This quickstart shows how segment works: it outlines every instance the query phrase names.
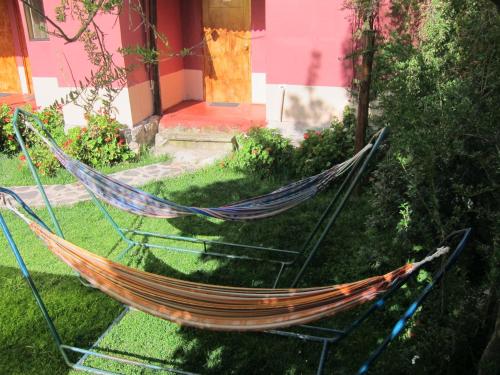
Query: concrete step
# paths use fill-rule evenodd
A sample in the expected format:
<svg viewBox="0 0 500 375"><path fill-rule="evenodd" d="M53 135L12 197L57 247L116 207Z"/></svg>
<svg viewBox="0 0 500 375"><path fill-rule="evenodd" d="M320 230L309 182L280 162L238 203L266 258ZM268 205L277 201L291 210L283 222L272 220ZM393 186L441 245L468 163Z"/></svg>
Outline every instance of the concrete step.
<svg viewBox="0 0 500 375"><path fill-rule="evenodd" d="M174 128L160 129L155 138L155 146L154 151L156 155L167 154L184 154L183 150L187 153L197 151L217 155L226 155L234 149L236 131L232 132L225 132L212 129L200 128L190 128L176 127Z"/></svg>

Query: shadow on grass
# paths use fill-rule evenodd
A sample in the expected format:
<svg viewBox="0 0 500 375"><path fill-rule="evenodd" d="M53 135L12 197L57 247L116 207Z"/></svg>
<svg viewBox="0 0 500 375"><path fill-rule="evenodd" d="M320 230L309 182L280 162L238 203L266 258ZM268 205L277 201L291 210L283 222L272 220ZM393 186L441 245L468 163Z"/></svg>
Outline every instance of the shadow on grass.
<svg viewBox="0 0 500 375"><path fill-rule="evenodd" d="M279 249L300 250L305 240L336 191L335 185L314 198L284 213L267 219L248 221L224 221L196 216L191 216L169 219L168 223L178 231L177 235L211 239L232 243L264 246ZM259 180L252 176L247 176L236 180L216 182L202 186L191 186L179 192L170 192L165 185L160 182L154 184L149 190L158 195L186 205L205 207L214 207L269 192L283 185L283 181ZM205 275L198 273L190 274L191 280L217 282L232 285L259 286L271 286L280 266L267 263L232 260L218 258L220 265L216 272ZM207 250L217 252L254 256L277 260L289 260L294 258L286 254L270 253L261 250L231 249L216 245L210 245ZM280 286L288 286L292 278L292 272L287 273ZM135 221L134 229L141 229L142 221ZM180 246L190 246L190 243L179 243ZM302 257L298 259L298 264L305 259ZM214 258L206 256L206 260ZM148 239L144 242L154 241ZM293 271L298 271L296 266Z"/></svg>
<svg viewBox="0 0 500 375"><path fill-rule="evenodd" d="M50 334L41 313L32 296L31 291L17 268L0 266L0 318L2 334L0 334L0 374L61 374L69 371L62 359ZM96 290L83 287L76 277L46 274L36 272L32 272L32 277L40 292L65 344L83 347L89 347L113 319L120 309L120 305Z"/></svg>
<svg viewBox="0 0 500 375"><path fill-rule="evenodd" d="M267 334L249 333L244 334L209 332L179 326L177 334L181 336L183 344L176 349L172 357L186 369L203 373L224 374L236 373L269 374L308 374L316 371L321 349L319 344L283 338ZM169 224L179 230L181 235L214 238L223 241L298 250L336 192L336 185L306 203L273 218L248 222L229 222L202 218L193 216L168 220ZM355 202L360 206L353 215L341 215L338 225L334 226L325 240L304 278L301 286L325 285L354 280L374 274L368 265L370 255L363 256L364 266L352 266L352 262L345 258L346 253L363 243L360 234L362 230L357 215L366 215L370 209L362 202ZM261 262L219 259L217 268L209 272L196 271L186 276L168 265L160 251L141 250L133 256L139 258L146 271L189 280L216 284L261 287L270 286L278 270L277 266ZM268 192L282 185L280 181L262 181L249 176L237 180L216 182L202 186L191 186L179 192L168 192L166 186L159 182L150 187L149 191L186 205L216 206ZM288 286L304 257L300 257L297 265L290 268L280 286ZM326 325L345 325L357 315L356 311ZM209 246L208 250L223 251L219 246ZM200 261L209 261L214 257L202 257ZM135 221L137 230L143 221ZM192 257L188 254L179 254L179 257ZM365 357L359 354L358 363Z"/></svg>

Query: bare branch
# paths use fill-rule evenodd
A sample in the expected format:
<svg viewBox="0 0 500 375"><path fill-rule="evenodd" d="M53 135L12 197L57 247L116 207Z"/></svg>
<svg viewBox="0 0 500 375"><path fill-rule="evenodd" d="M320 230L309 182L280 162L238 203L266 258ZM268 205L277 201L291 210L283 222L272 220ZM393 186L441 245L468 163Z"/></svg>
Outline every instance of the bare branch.
<svg viewBox="0 0 500 375"><path fill-rule="evenodd" d="M92 23L94 18L97 14L103 4L106 0L99 0L94 10L90 12L88 18L84 21L79 29L74 36L68 36L64 30L54 21L38 9L34 7L26 0L21 0L22 3L27 6L35 12L42 17L51 25L58 31L53 33L54 35L63 39L66 41L66 44L74 42L78 40L88 27Z"/></svg>

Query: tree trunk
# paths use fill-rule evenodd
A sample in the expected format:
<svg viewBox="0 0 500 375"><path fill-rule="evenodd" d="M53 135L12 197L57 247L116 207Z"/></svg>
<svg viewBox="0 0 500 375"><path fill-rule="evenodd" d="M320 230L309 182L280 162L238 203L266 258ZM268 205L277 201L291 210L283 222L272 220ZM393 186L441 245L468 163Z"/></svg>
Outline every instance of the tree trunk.
<svg viewBox="0 0 500 375"><path fill-rule="evenodd" d="M357 120L355 132L355 152L357 152L365 146L366 131L368 124L369 104L373 62L375 50L375 40L374 19L375 17L373 13L363 14L362 20L364 25L368 24L368 29L363 30L362 39L362 58L361 69L359 77L359 92L358 97Z"/></svg>
<svg viewBox="0 0 500 375"><path fill-rule="evenodd" d="M485 349L482 354L479 364L478 375L494 375L500 373L500 297L495 292L493 298L497 299L496 300L496 319L495 326L492 333L489 341Z"/></svg>

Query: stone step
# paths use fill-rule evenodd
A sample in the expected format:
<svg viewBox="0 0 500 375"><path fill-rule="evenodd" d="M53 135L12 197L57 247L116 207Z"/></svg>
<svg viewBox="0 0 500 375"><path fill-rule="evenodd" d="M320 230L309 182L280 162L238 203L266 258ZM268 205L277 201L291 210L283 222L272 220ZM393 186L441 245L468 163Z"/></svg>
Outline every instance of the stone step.
<svg viewBox="0 0 500 375"><path fill-rule="evenodd" d="M194 149L212 151L218 154L220 152L226 154L233 150L235 142L235 136L238 132L225 132L212 129L175 127L175 128L162 129L156 134L155 141L155 154L159 155L164 154L172 153L172 151L179 152L180 149L194 150Z"/></svg>

